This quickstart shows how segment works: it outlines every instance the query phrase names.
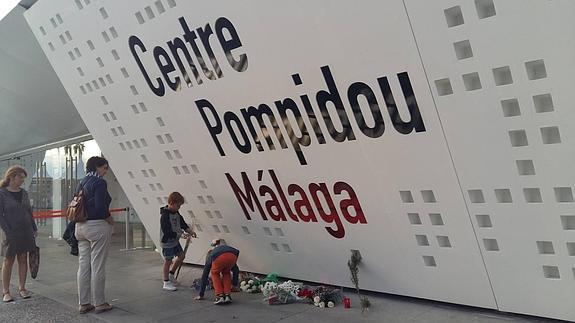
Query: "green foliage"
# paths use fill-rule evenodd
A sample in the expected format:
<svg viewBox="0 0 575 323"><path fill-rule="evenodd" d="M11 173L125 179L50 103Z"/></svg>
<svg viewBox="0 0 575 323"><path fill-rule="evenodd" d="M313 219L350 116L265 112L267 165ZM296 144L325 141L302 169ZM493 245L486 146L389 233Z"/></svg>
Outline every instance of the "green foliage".
<svg viewBox="0 0 575 323"><path fill-rule="evenodd" d="M371 303L367 297L365 296L362 297L360 294L359 283L359 266L362 261L362 257L359 250L351 250L352 254L350 259L348 261L348 267L350 271L350 277L351 281L354 285L361 305L362 311L363 315L368 309L371 305Z"/></svg>

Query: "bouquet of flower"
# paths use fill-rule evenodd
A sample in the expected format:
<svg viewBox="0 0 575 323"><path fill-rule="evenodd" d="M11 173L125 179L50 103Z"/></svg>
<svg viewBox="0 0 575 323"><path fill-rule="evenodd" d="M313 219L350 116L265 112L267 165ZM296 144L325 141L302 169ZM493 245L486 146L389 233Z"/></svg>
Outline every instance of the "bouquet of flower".
<svg viewBox="0 0 575 323"><path fill-rule="evenodd" d="M248 277L241 281L240 284L240 289L245 292L252 293L257 293L261 292L262 282L256 277L251 276L253 277Z"/></svg>
<svg viewBox="0 0 575 323"><path fill-rule="evenodd" d="M303 299L297 296L301 287L301 284L292 282L291 280L285 282L280 284L273 282L266 282L262 289L263 293L266 297L265 301L271 305L282 304L295 303Z"/></svg>
<svg viewBox="0 0 575 323"><path fill-rule="evenodd" d="M337 304L341 302L343 298L342 290L330 287L321 286L312 291L313 301L314 305L321 308L333 308Z"/></svg>

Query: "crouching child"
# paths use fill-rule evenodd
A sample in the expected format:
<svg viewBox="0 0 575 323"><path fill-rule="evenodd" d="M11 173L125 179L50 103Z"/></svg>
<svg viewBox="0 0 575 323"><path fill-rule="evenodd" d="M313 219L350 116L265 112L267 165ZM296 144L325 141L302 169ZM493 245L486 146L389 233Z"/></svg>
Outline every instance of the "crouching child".
<svg viewBox="0 0 575 323"><path fill-rule="evenodd" d="M183 263L185 255L179 241L180 237L186 239L190 237L196 238L196 234L188 225L178 211L184 202L184 198L179 192L172 192L168 198L168 205L160 209L161 242L162 254L164 259L163 270L163 290L176 291L175 280L175 272Z"/></svg>

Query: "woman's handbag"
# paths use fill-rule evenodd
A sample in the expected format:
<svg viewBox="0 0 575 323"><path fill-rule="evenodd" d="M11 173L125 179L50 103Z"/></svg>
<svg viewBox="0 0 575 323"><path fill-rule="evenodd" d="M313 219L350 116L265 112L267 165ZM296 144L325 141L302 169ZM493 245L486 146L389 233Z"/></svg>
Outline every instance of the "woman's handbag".
<svg viewBox="0 0 575 323"><path fill-rule="evenodd" d="M40 250L38 246L35 246L34 250L28 253L29 266L30 270L30 274L33 279L36 279L38 273L40 261Z"/></svg>

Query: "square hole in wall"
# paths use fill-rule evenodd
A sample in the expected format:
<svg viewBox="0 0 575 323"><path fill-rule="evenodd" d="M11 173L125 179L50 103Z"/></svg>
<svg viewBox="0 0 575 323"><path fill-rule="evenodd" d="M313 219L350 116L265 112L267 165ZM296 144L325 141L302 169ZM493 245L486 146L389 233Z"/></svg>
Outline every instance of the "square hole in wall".
<svg viewBox="0 0 575 323"><path fill-rule="evenodd" d="M529 80L535 80L545 78L547 77L547 74L545 64L543 59L539 59L541 60L537 60L526 62L525 64L527 75Z"/></svg>
<svg viewBox="0 0 575 323"><path fill-rule="evenodd" d="M414 203L414 200L411 191L400 191L400 196L403 203Z"/></svg>
<svg viewBox="0 0 575 323"><path fill-rule="evenodd" d="M540 254L555 254L555 253L552 242L550 241L536 241L538 252Z"/></svg>
<svg viewBox="0 0 575 323"><path fill-rule="evenodd" d="M214 202L215 204L215 199L212 197L214 196L208 195L206 197L209 203L213 204Z"/></svg>
<svg viewBox="0 0 575 323"><path fill-rule="evenodd" d="M119 60L120 59L119 55L115 49L110 51L112 52L111 53L113 57L115 60Z"/></svg>
<svg viewBox="0 0 575 323"><path fill-rule="evenodd" d="M534 164L532 160L516 160L517 170L518 168L518 174L522 176L535 175L535 171Z"/></svg>
<svg viewBox="0 0 575 323"><path fill-rule="evenodd" d="M276 243L272 243L270 244L271 246L273 251L277 252L281 251L280 250L277 244Z"/></svg>
<svg viewBox="0 0 575 323"><path fill-rule="evenodd" d="M422 222L418 213L407 213L410 224L415 225L421 225L422 223Z"/></svg>
<svg viewBox="0 0 575 323"><path fill-rule="evenodd" d="M500 250L496 239L483 239L484 246L486 251L498 251Z"/></svg>
<svg viewBox="0 0 575 323"><path fill-rule="evenodd" d="M551 94L547 93L543 94L533 96L533 100L536 113L541 113L550 112L554 111L554 106Z"/></svg>
<svg viewBox="0 0 575 323"><path fill-rule="evenodd" d="M224 218L223 217L220 211L219 210L215 210L217 211L214 211L214 214L216 218L220 219Z"/></svg>
<svg viewBox="0 0 575 323"><path fill-rule="evenodd" d="M554 144L561 143L561 140L559 131L558 127L554 126L550 127L544 127L540 128L542 139L543 144Z"/></svg>
<svg viewBox="0 0 575 323"><path fill-rule="evenodd" d="M176 175L180 175L181 173L178 167L174 166L172 168L174 171Z"/></svg>
<svg viewBox="0 0 575 323"><path fill-rule="evenodd" d="M173 152L176 158L178 159L182 159L182 156L180 152L178 151L180 150L173 150Z"/></svg>
<svg viewBox="0 0 575 323"><path fill-rule="evenodd" d="M92 41L90 40L89 40L86 42L90 50L94 50L95 48L95 47Z"/></svg>
<svg viewBox="0 0 575 323"><path fill-rule="evenodd" d="M132 85L131 84L130 89L133 95L138 95L139 93L134 85Z"/></svg>
<svg viewBox="0 0 575 323"><path fill-rule="evenodd" d="M129 148L127 149L131 149L129 150L133 149L133 147L131 143L132 142L127 141L125 142L127 147Z"/></svg>
<svg viewBox="0 0 575 323"><path fill-rule="evenodd" d="M452 246L451 244L448 236L437 236L437 239L439 247L446 248L451 248Z"/></svg>
<svg viewBox="0 0 575 323"><path fill-rule="evenodd" d="M157 0L159 1L155 1L155 4L156 8L160 14L164 13L165 11L165 9L161 1Z"/></svg>
<svg viewBox="0 0 575 323"><path fill-rule="evenodd" d="M449 78L443 78L445 79L436 80L435 83L436 88L439 96L443 96L453 94L453 92L451 84Z"/></svg>
<svg viewBox="0 0 575 323"><path fill-rule="evenodd" d="M416 241L418 246L429 246L429 242L427 236L425 235L415 235Z"/></svg>
<svg viewBox="0 0 575 323"><path fill-rule="evenodd" d="M555 187L554 190L556 202L565 202L569 203L574 201L573 195L571 187Z"/></svg>
<svg viewBox="0 0 575 323"><path fill-rule="evenodd" d="M196 218L196 217L193 211L191 210L189 210L187 211L190 217L192 218Z"/></svg>
<svg viewBox="0 0 575 323"><path fill-rule="evenodd" d="M164 152L166 156L169 160L173 160L173 157L170 151L164 151Z"/></svg>
<svg viewBox="0 0 575 323"><path fill-rule="evenodd" d="M141 12L140 13L139 11L135 13L135 16L139 24L143 24L145 21Z"/></svg>
<svg viewBox="0 0 575 323"><path fill-rule="evenodd" d="M469 40L464 40L462 41L456 42L453 44L457 59L460 60L468 58L473 57L473 52Z"/></svg>
<svg viewBox="0 0 575 323"><path fill-rule="evenodd" d="M150 6L148 6L144 8L145 11L147 16L149 19L153 19L155 16L153 12L153 11Z"/></svg>
<svg viewBox="0 0 575 323"><path fill-rule="evenodd" d="M196 229L198 232L202 232L203 230L201 226L199 225L201 224L196 224Z"/></svg>
<svg viewBox="0 0 575 323"><path fill-rule="evenodd" d="M199 169L197 165L193 164L191 166L193 172L197 174L199 173Z"/></svg>
<svg viewBox="0 0 575 323"><path fill-rule="evenodd" d="M199 180L198 182L201 188L206 189L207 189L207 185L205 181L203 180Z"/></svg>
<svg viewBox="0 0 575 323"><path fill-rule="evenodd" d="M142 145L142 146L147 147L148 145L145 139L143 138L141 138L140 141Z"/></svg>
<svg viewBox="0 0 575 323"><path fill-rule="evenodd" d="M109 36L106 31L104 31L101 33L103 38L106 43L110 41L111 40Z"/></svg>
<svg viewBox="0 0 575 323"><path fill-rule="evenodd" d="M174 0L167 0L168 5L170 8L174 8L176 5L176 1Z"/></svg>
<svg viewBox="0 0 575 323"><path fill-rule="evenodd" d="M575 256L575 242L568 242L566 243L567 251L569 256Z"/></svg>
<svg viewBox="0 0 575 323"><path fill-rule="evenodd" d="M542 198L541 193L539 188L524 188L523 191L524 197L526 202L529 203L542 203Z"/></svg>
<svg viewBox="0 0 575 323"><path fill-rule="evenodd" d="M280 228L275 228L276 235L283 237L284 235L283 230Z"/></svg>
<svg viewBox="0 0 575 323"><path fill-rule="evenodd" d="M474 73L470 73L462 75L463 82L465 87L466 91L471 91L481 89L482 87L479 75L477 72L472 72Z"/></svg>
<svg viewBox="0 0 575 323"><path fill-rule="evenodd" d="M161 117L157 117L156 120L160 127L166 126L165 125L165 124L162 118Z"/></svg>
<svg viewBox="0 0 575 323"><path fill-rule="evenodd" d="M272 233L270 228L268 227L263 227L263 229L266 235L271 236L272 236Z"/></svg>
<svg viewBox="0 0 575 323"><path fill-rule="evenodd" d="M559 270L557 266L542 266L544 277L550 279L560 279L560 275Z"/></svg>
<svg viewBox="0 0 575 323"><path fill-rule="evenodd" d="M182 165L182 170L183 170L185 174L190 174L190 172L189 168L185 165L183 167Z"/></svg>
<svg viewBox="0 0 575 323"><path fill-rule="evenodd" d="M519 147L526 146L528 145L528 141L527 136L525 130L520 129L522 130L512 130L508 132L512 148L513 147Z"/></svg>
<svg viewBox="0 0 575 323"><path fill-rule="evenodd" d="M48 42L48 45L51 51L55 51L55 49L54 45L50 42Z"/></svg>
<svg viewBox="0 0 575 323"><path fill-rule="evenodd" d="M143 112L147 112L148 110L146 106L143 102L139 102L138 104L140 108L142 111Z"/></svg>
<svg viewBox="0 0 575 323"><path fill-rule="evenodd" d="M109 17L107 12L104 7L103 7L99 9L99 11L103 19L107 19Z"/></svg>
<svg viewBox="0 0 575 323"><path fill-rule="evenodd" d="M477 221L478 227L483 228L491 228L492 226L490 215L484 214L479 214L475 216Z"/></svg>
<svg viewBox="0 0 575 323"><path fill-rule="evenodd" d="M117 38L118 36L118 34L115 28L116 27L111 27L109 28L110 34L111 34L113 38Z"/></svg>
<svg viewBox="0 0 575 323"><path fill-rule="evenodd" d="M134 172L128 171L128 174L131 179L134 179L135 177L133 173Z"/></svg>
<svg viewBox="0 0 575 323"><path fill-rule="evenodd" d="M432 267L436 267L437 265L434 257L432 256L422 256L424 261L425 266Z"/></svg>
<svg viewBox="0 0 575 323"><path fill-rule="evenodd" d="M162 205L163 203L163 201L161 197L158 197L156 198L159 205Z"/></svg>
<svg viewBox="0 0 575 323"><path fill-rule="evenodd" d="M494 190L496 198L496 199L498 203L513 203L511 194L510 189L496 189Z"/></svg>
<svg viewBox="0 0 575 323"><path fill-rule="evenodd" d="M203 196L197 196L197 198L200 204L206 204L205 200Z"/></svg>
<svg viewBox="0 0 575 323"><path fill-rule="evenodd" d="M212 225L212 227L215 233L219 233L221 232L218 226L216 225Z"/></svg>
<svg viewBox="0 0 575 323"><path fill-rule="evenodd" d="M429 217L432 225L444 225L444 223L441 214L437 213L429 213Z"/></svg>
<svg viewBox="0 0 575 323"><path fill-rule="evenodd" d="M126 68L121 68L121 73L123 74L124 78L128 78L129 76L128 72L127 72Z"/></svg>
<svg viewBox="0 0 575 323"><path fill-rule="evenodd" d="M125 143L119 143L119 145L124 152L126 149L125 145L123 144Z"/></svg>
<svg viewBox="0 0 575 323"><path fill-rule="evenodd" d="M496 14L496 12L493 0L475 0L475 4L479 20L480 19L482 19L497 15Z"/></svg>
<svg viewBox="0 0 575 323"><path fill-rule="evenodd" d="M230 231L227 225L222 225L222 229L224 232L225 233L230 233Z"/></svg>
<svg viewBox="0 0 575 323"><path fill-rule="evenodd" d="M433 191L431 190L423 190L421 191L422 197L425 203L435 203L437 202Z"/></svg>
<svg viewBox="0 0 575 323"><path fill-rule="evenodd" d="M472 190L468 190L468 193L471 203L485 203L484 195L483 194L482 190L478 189L474 189Z"/></svg>
<svg viewBox="0 0 575 323"><path fill-rule="evenodd" d="M142 199L145 204L149 204L149 200L147 198L143 197Z"/></svg>
<svg viewBox="0 0 575 323"><path fill-rule="evenodd" d="M448 27L452 27L464 24L464 18L460 6L455 6L444 10L444 12L447 24Z"/></svg>
<svg viewBox="0 0 575 323"><path fill-rule="evenodd" d="M575 215L560 215L562 226L564 230L575 230Z"/></svg>
<svg viewBox="0 0 575 323"><path fill-rule="evenodd" d="M156 191L156 187L152 184L149 184L149 186L152 191Z"/></svg>
<svg viewBox="0 0 575 323"><path fill-rule="evenodd" d="M242 225L242 230L244 233L245 234L251 234L248 228L249 227L243 226Z"/></svg>
<svg viewBox="0 0 575 323"><path fill-rule="evenodd" d="M289 253L293 252L292 251L288 244L282 244L282 246L285 252Z"/></svg>
<svg viewBox="0 0 575 323"><path fill-rule="evenodd" d="M511 72L509 66L506 66L502 67L496 68L492 70L495 83L498 86L506 85L514 83L513 82L513 80Z"/></svg>
<svg viewBox="0 0 575 323"><path fill-rule="evenodd" d="M103 60L99 57L97 57L96 60L98 64L99 67L104 67L104 65Z"/></svg>

